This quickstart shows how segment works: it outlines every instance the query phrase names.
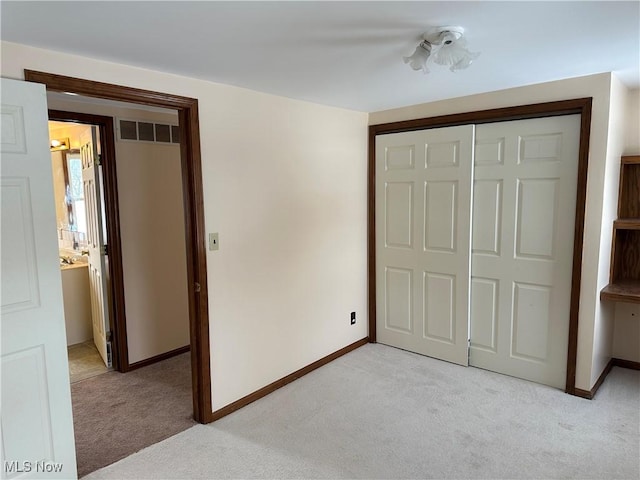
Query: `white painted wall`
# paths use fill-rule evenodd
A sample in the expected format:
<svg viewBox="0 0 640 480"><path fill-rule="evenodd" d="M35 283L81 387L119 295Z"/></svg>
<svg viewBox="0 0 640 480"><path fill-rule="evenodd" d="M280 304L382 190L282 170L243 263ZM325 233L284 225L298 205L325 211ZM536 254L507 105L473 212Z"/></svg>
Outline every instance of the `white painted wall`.
<svg viewBox="0 0 640 480"><path fill-rule="evenodd" d="M627 97L628 89L613 75L611 75L609 116L606 163L602 194L602 225L599 258L598 284L604 286L610 282L610 269L613 223L617 216L620 164L620 158L624 150L625 120ZM616 306L614 302L596 302L596 312L594 328L591 380L592 386L597 381L601 373L606 367L612 356L612 348Z"/></svg>
<svg viewBox="0 0 640 480"><path fill-rule="evenodd" d="M216 410L367 335L367 265L366 248L367 114L278 97L239 88L3 42L1 63L3 76L22 79L25 68L198 98L199 104L206 230L220 233L220 251L209 252L208 261L213 405ZM350 311L357 311L357 325L348 325Z"/></svg>
<svg viewBox="0 0 640 480"><path fill-rule="evenodd" d="M603 331L609 332L613 314L612 309L600 305L599 292L608 282L611 227L610 202L602 200L606 189L608 193L612 182L612 159L607 149L609 121L609 109L612 74L605 73L596 75L552 82L418 105L397 109L371 113L368 120L371 125L396 121L535 103L586 97L593 97L588 179L579 320L576 387L585 390L590 390L600 373L594 371L594 357L600 359L606 351L601 348L600 337ZM596 335L599 339L598 344L594 346ZM605 344L610 341L604 337Z"/></svg>
<svg viewBox="0 0 640 480"><path fill-rule="evenodd" d="M626 119L623 126L624 130L624 155L640 155L640 89L628 90L626 105Z"/></svg>
<svg viewBox="0 0 640 480"><path fill-rule="evenodd" d="M130 142L118 142L116 147L117 169L123 268L129 362L134 363L190 344L184 212L182 190L180 150L178 146Z"/></svg>

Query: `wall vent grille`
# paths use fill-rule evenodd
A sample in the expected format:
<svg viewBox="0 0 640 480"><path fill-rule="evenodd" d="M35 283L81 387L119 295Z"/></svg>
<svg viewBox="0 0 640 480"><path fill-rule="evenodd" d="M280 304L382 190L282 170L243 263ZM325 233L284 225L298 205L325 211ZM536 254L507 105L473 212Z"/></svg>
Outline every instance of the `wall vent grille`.
<svg viewBox="0 0 640 480"><path fill-rule="evenodd" d="M123 119L118 119L117 126L117 133L118 141L127 141L146 142L179 145L180 141L180 130L178 125L137 120Z"/></svg>

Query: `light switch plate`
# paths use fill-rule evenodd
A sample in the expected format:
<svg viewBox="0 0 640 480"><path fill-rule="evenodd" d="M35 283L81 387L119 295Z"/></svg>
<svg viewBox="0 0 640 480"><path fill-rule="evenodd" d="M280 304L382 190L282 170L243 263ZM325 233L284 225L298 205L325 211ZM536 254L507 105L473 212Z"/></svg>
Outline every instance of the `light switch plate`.
<svg viewBox="0 0 640 480"><path fill-rule="evenodd" d="M213 251L214 250L218 250L219 248L219 236L217 232L215 233L210 233L209 236L209 250Z"/></svg>

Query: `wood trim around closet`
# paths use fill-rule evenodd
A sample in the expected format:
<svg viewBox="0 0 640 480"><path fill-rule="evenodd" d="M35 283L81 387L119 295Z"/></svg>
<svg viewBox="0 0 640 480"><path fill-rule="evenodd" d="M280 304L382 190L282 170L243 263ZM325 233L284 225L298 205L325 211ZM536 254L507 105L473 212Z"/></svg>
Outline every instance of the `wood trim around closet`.
<svg viewBox="0 0 640 480"><path fill-rule="evenodd" d="M376 342L376 295L375 204L375 137L379 135L470 124L480 124L577 114L581 115L581 120L575 217L574 228L574 241L569 324L566 383L565 392L576 395L575 381L576 373L579 303L582 268L582 256L584 236L585 206L592 104L592 97L582 98L454 114L373 125L369 126L368 151L368 255L368 288L369 334L370 342Z"/></svg>
<svg viewBox="0 0 640 480"><path fill-rule="evenodd" d="M48 91L66 92L85 96L177 110L179 118L182 176L184 203L189 309L192 391L194 418L197 422L206 423L213 421L212 407L207 278L203 190L198 109L198 99L152 91L25 69L24 76L26 81L44 84Z"/></svg>

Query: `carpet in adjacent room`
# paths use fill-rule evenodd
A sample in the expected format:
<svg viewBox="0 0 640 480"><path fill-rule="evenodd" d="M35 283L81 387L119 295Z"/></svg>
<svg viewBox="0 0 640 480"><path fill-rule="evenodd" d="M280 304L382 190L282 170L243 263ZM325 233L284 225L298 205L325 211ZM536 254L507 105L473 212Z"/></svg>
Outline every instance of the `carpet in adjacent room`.
<svg viewBox="0 0 640 480"><path fill-rule="evenodd" d="M195 425L193 418L191 386L190 353L186 353L127 373L112 371L80 381L71 385L78 472L79 478Z"/></svg>

